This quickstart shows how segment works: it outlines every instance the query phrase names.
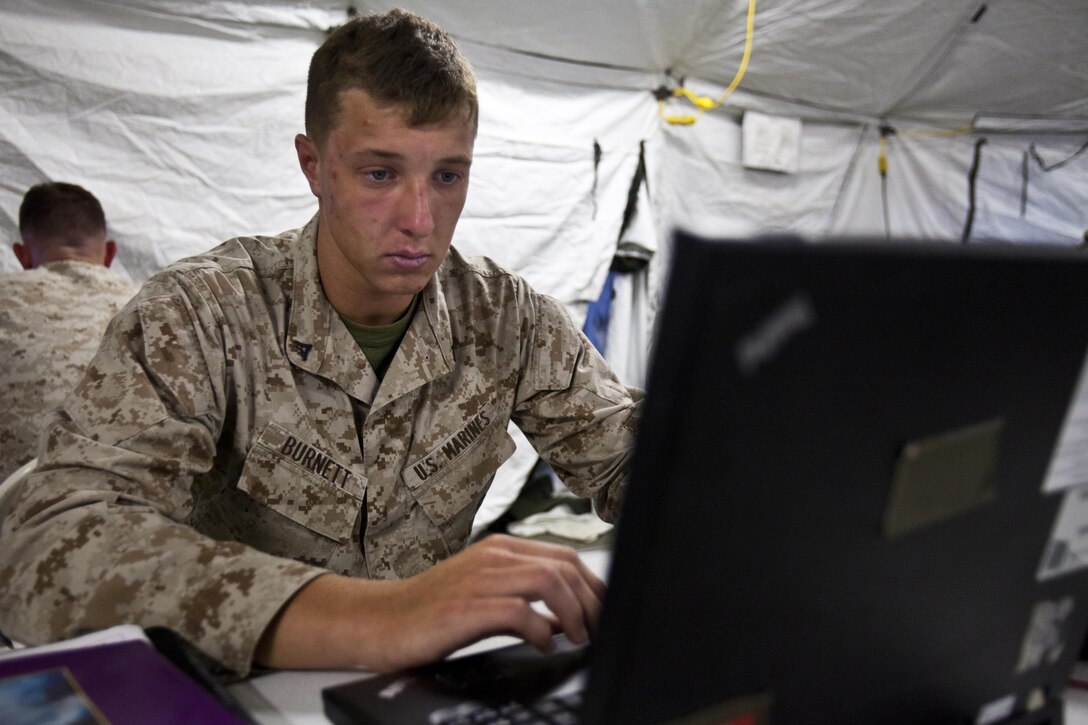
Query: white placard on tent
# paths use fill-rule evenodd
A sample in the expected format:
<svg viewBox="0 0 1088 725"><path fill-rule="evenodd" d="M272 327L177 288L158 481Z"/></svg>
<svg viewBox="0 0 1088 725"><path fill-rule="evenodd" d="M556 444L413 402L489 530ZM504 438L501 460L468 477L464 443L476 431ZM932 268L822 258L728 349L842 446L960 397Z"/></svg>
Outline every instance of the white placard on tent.
<svg viewBox="0 0 1088 725"><path fill-rule="evenodd" d="M769 115L757 112L746 111L742 121L742 163L747 168L768 170L791 174L798 173L802 124L800 119Z"/></svg>

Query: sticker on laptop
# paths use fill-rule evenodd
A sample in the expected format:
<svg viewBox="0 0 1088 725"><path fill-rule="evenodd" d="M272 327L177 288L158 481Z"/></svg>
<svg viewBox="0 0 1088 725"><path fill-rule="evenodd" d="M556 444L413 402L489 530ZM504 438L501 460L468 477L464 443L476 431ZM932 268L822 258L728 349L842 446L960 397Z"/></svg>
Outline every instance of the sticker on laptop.
<svg viewBox="0 0 1088 725"><path fill-rule="evenodd" d="M1041 582L1084 568L1088 565L1088 485L1083 485L1066 491L1038 570L1037 577Z"/></svg>
<svg viewBox="0 0 1088 725"><path fill-rule="evenodd" d="M1082 367L1080 377L1067 412L1062 429L1043 484L1043 491L1057 491L1080 485L1088 484L1088 360Z"/></svg>
<svg viewBox="0 0 1088 725"><path fill-rule="evenodd" d="M1053 665L1061 656L1067 644L1067 626L1074 608L1074 600L1070 595L1054 600L1045 600L1037 602L1033 608L1031 616L1022 644L1020 656L1016 669L1018 675L1043 666Z"/></svg>
<svg viewBox="0 0 1088 725"><path fill-rule="evenodd" d="M1014 712L1016 701L1015 696L1011 694L986 704L980 710L975 721L975 725L991 725L1011 717Z"/></svg>

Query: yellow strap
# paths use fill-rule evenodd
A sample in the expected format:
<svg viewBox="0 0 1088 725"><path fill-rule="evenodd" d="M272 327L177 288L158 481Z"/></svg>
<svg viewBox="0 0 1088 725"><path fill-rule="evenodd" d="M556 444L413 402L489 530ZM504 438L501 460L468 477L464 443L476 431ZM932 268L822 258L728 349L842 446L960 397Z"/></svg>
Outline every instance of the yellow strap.
<svg viewBox="0 0 1088 725"><path fill-rule="evenodd" d="M673 92L673 97L684 97L699 109L697 115L664 115L664 101L659 101L659 116L668 123L675 125L691 125L707 110L722 105L727 97L738 87L745 74L750 59L754 36L754 20L756 8L756 0L749 0L746 28L746 38L741 63L732 81L719 99L715 100L706 96L699 96L682 87L676 88Z"/></svg>

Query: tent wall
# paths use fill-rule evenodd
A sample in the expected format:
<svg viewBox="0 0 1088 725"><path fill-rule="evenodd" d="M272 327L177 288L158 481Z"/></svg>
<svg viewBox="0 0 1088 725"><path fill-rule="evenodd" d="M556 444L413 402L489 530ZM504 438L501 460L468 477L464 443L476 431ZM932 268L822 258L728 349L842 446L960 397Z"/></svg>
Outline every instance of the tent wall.
<svg viewBox="0 0 1088 725"><path fill-rule="evenodd" d="M835 0L760 0L750 66L737 92L691 125L672 125L660 118L656 89L684 87L717 98L741 65L749 0L604 1L408 0L399 4L434 18L458 37L478 73L482 115L468 202L455 241L465 252L491 255L565 303L579 322L607 279L641 153L647 173L625 241L655 253L648 269L608 278L615 297L606 353L629 383L641 384L673 228L680 226L709 235L747 235L760 232L918 237L959 242L970 218L972 239L1081 244L1088 221L1088 83L1088 5L1081 0ZM207 3L190 0L6 0L0 12L0 247L18 240L17 209L26 187L48 179L82 183L101 199L120 251L115 266L140 282L172 261L236 235L274 233L303 224L317 210L294 155L293 138L302 128L307 64L328 28L347 18L343 2L264 0ZM742 125L749 110L802 121L797 173L754 170L742 165ZM975 122L979 113L1024 120L1020 132L989 132ZM504 476L522 479L534 460L523 444ZM517 491L499 485L490 517ZM0 250L0 272L19 268L13 253ZM665 114L693 112L681 99L668 101ZM877 170L882 146L889 162L886 179ZM385 9L393 3L365 2L357 10ZM881 128L895 129L882 145Z"/></svg>
<svg viewBox="0 0 1088 725"><path fill-rule="evenodd" d="M1088 30L1088 8L1068 3L990 3L983 22L970 24L978 3L908 2L896 10L857 0L826 3L762 0L749 75L725 107L705 113L693 126L672 126L661 121L652 90L676 82L677 67L707 76L728 74L738 66L746 2L692 1L662 6L627 2L553 5L477 0L465 3L406 2L458 32L479 74L483 117L470 196L456 242L468 251L494 255L579 312L599 291L611 259L640 143L646 142L649 190L664 253L670 228L679 224L712 234L775 230L960 239L970 208L968 179L977 141L984 138L974 193L972 237L1080 244L1088 219L1088 153L1048 172L1044 167L1072 157L1088 137L1088 125L1074 126L1074 133L988 134L961 130L976 108L965 104L986 88L995 112L1012 108L1013 84L1040 111L1065 117L1088 109L1084 82L1068 82L1088 66L1082 40L1058 65L974 70L972 87L946 68L979 61L980 48L1000 47L1032 24L1060 39L1059 25ZM316 208L294 159L292 136L301 130L306 62L328 27L346 18L342 4L267 2L209 4L166 0L99 2L10 0L0 10L0 241L6 247L17 238L16 211L24 188L45 178L82 182L104 200L113 233L123 247L117 263L137 280L235 233L275 233L303 222ZM740 124L748 108L802 119L801 162L796 175L753 170L741 166ZM880 124L892 125L884 200L877 165ZM686 85L709 96L720 92L723 83L692 75ZM890 57L877 85L864 72ZM0 270L16 269L14 255L2 252ZM805 41L823 32L823 44Z"/></svg>

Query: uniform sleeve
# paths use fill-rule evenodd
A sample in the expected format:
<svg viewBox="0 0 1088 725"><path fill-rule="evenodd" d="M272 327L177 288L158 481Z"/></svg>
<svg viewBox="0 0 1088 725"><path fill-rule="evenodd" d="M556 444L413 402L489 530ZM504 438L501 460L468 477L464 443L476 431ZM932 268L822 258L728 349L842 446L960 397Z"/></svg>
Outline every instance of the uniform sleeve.
<svg viewBox="0 0 1088 725"><path fill-rule="evenodd" d="M226 410L229 343L212 307L183 288L167 294L142 293L116 317L80 383L46 428L37 471L24 480L0 532L1 629L18 640L37 644L123 623L171 627L239 675L247 673L259 637L276 612L303 585L322 570L258 552L243 545L206 538L185 523L193 504L193 478L212 469Z"/></svg>
<svg viewBox="0 0 1088 725"><path fill-rule="evenodd" d="M642 391L624 386L586 336L576 327L561 303L549 296L528 292L525 300L523 322L523 366L513 420L573 493L593 499L596 512L605 521L614 521L618 512L627 476Z"/></svg>

